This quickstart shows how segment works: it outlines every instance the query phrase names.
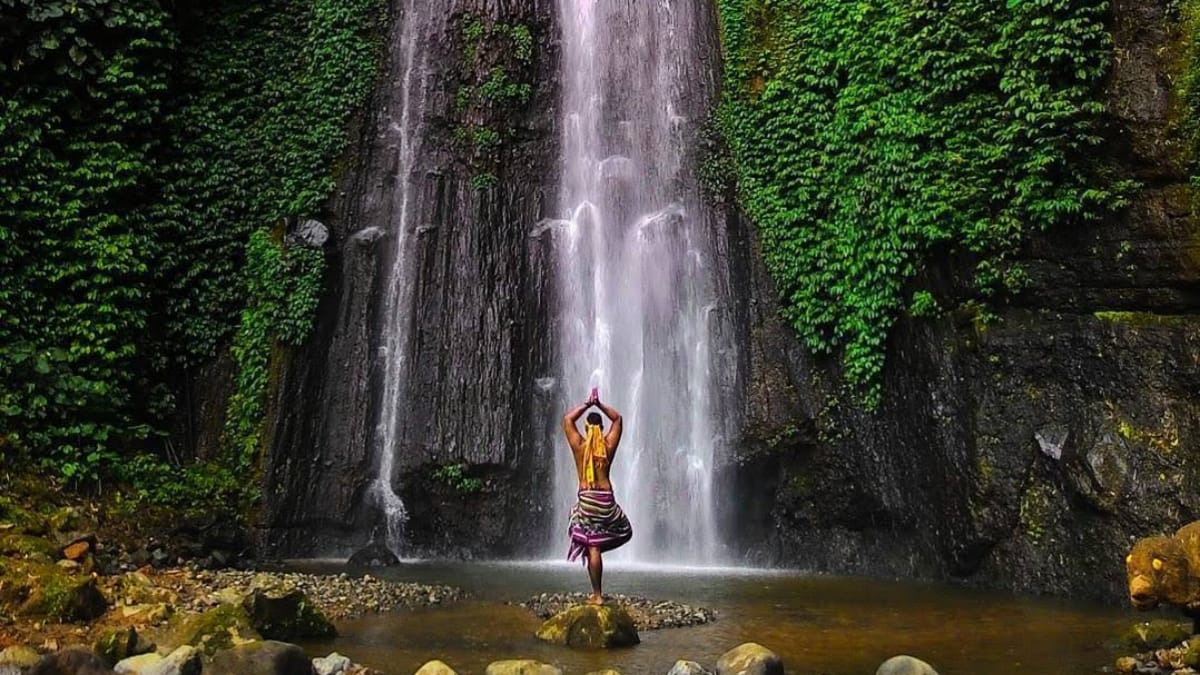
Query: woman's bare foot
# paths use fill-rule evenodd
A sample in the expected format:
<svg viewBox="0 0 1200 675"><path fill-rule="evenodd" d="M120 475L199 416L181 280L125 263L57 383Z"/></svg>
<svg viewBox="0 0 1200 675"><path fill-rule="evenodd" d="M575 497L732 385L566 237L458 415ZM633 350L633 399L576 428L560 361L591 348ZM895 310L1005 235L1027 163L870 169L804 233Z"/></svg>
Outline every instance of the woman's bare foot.
<svg viewBox="0 0 1200 675"><path fill-rule="evenodd" d="M587 600L587 604L595 606L603 605L604 601L602 595L594 593L592 593Z"/></svg>

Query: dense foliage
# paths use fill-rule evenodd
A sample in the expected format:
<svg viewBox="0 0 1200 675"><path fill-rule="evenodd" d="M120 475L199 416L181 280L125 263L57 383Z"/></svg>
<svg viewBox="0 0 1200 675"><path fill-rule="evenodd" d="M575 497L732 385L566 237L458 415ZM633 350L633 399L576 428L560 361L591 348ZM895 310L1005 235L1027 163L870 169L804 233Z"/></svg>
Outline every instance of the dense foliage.
<svg viewBox="0 0 1200 675"><path fill-rule="evenodd" d="M864 386L868 403L876 402L887 334L901 311L927 314L936 309L936 298L911 284L921 269L942 256L959 255L973 259L976 286L983 297L1020 289L1024 278L1014 258L1028 235L1065 222L1090 220L1119 205L1122 190L1088 156L1101 141L1099 88L1108 70L1112 47L1107 27L1108 3L1103 0L955 0L874 0L855 2L812 0L718 0L727 70L724 97L718 120L733 154L740 201L760 230L765 260L783 298L785 315L814 352L841 351L848 382Z"/></svg>
<svg viewBox="0 0 1200 675"><path fill-rule="evenodd" d="M15 446L73 478L97 478L121 457L159 448L174 410L173 392L187 386L191 373L237 334L238 394L232 404L228 451L242 465L258 431L251 418L261 412L267 358L276 340L295 345L308 334L323 263L319 250L289 251L267 234L286 218L318 213L332 190L337 157L345 145L348 115L365 101L376 72L382 0L287 0L160 3L156 0L0 0L0 282L0 446ZM245 267L249 243L255 265Z"/></svg>

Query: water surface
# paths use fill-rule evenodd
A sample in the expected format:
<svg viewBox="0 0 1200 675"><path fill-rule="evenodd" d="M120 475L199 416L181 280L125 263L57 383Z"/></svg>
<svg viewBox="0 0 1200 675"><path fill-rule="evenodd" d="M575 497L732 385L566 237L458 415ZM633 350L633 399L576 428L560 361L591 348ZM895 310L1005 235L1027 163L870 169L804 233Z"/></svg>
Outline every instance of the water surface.
<svg viewBox="0 0 1200 675"><path fill-rule="evenodd" d="M337 650L390 675L410 675L429 659L443 659L461 674L482 673L490 661L512 658L533 658L560 666L567 675L580 675L609 666L627 675L664 675L676 659L687 658L711 667L722 652L745 641L757 641L781 655L790 674L871 675L884 659L900 653L914 654L932 663L942 674L1007 675L1018 672L1065 675L1094 674L1117 656L1111 639L1140 616L1122 609L966 589L947 585L802 575L790 572L611 566L606 572L606 590L709 606L719 611L718 621L704 626L643 632L641 646L604 652L572 650L542 643L532 636L540 622L524 608L504 604L541 593L587 590L584 570L564 564L422 563L377 573L394 580L457 585L471 593L471 600L446 606L363 618L338 625L342 635L334 641L307 645L315 652ZM324 565L318 571L341 571Z"/></svg>

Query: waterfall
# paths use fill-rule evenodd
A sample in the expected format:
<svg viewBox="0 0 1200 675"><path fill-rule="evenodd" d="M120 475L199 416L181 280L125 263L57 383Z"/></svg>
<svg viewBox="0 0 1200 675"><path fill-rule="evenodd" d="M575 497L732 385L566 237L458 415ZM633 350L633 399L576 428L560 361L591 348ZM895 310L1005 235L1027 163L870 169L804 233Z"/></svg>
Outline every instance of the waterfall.
<svg viewBox="0 0 1200 675"><path fill-rule="evenodd" d="M634 525L634 540L614 556L641 561L700 564L719 563L722 553L714 500L714 474L731 430L722 417L728 373L718 372L733 356L727 313L729 276L721 255L725 238L718 219L703 205L689 148L712 91L703 26L712 26L706 3L680 0L558 0L563 34L562 150L558 219L551 221L558 264L558 305L554 318L560 405L564 411L585 399L591 386L599 387L602 400L622 413L626 430L611 471L616 495ZM556 448L556 532L562 530L577 486L573 461L560 435Z"/></svg>
<svg viewBox="0 0 1200 675"><path fill-rule="evenodd" d="M376 369L381 373L377 420L374 435L374 453L377 469L371 492L385 522L387 546L397 555L401 553L404 525L407 520L407 509L393 486L398 445L402 432L402 413L407 406L410 358L409 338L413 324L412 310L415 280L413 241L420 215L420 183L415 175L425 133L425 109L432 71L427 62L430 51L424 40L435 33L432 23L439 20L436 13L416 11L422 0L409 0L402 9L399 19L402 23L400 73L393 85L399 88L399 110L390 130L395 137L396 183L393 195L391 239L384 265L384 286L381 301L380 347L378 351Z"/></svg>

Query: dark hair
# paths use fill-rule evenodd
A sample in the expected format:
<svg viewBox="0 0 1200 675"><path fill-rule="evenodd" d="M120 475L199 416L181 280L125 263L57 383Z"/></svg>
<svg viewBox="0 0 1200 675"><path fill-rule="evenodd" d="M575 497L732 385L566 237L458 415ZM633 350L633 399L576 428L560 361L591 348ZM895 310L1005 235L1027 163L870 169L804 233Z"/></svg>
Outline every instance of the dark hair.
<svg viewBox="0 0 1200 675"><path fill-rule="evenodd" d="M588 414L586 419L588 424L598 425L602 425L602 418L600 414L596 412L592 412Z"/></svg>

